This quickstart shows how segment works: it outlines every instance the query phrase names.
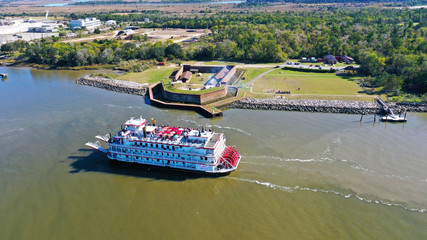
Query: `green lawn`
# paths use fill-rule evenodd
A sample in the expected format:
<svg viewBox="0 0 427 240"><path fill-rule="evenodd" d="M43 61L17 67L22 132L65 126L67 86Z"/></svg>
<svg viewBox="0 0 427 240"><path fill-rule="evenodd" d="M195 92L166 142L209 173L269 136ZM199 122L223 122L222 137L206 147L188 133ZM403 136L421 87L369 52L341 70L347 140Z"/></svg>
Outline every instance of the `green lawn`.
<svg viewBox="0 0 427 240"><path fill-rule="evenodd" d="M291 91L292 94L310 94L333 95L364 95L358 92L362 90L352 78L346 80L344 77L338 76L334 73L319 73L301 72L278 69L271 72L254 82L254 92L265 92L270 89L287 91Z"/></svg>
<svg viewBox="0 0 427 240"><path fill-rule="evenodd" d="M176 93L182 93L197 94L201 94L209 92L212 92L224 88L224 86L211 88L207 89L199 90L200 91L186 90L178 89L181 85L182 87L182 83L176 83L171 86L166 82L164 81L165 90L167 90Z"/></svg>
<svg viewBox="0 0 427 240"><path fill-rule="evenodd" d="M242 80L238 83L245 83L251 80L265 72L272 69L273 68L247 68L242 70L246 71L245 72L243 76L245 79L246 80Z"/></svg>
<svg viewBox="0 0 427 240"><path fill-rule="evenodd" d="M161 81L165 79L170 76L175 69L174 68L162 67L156 67L140 72L133 72L125 74L116 79L130 81L141 83L145 83L152 84L156 82Z"/></svg>

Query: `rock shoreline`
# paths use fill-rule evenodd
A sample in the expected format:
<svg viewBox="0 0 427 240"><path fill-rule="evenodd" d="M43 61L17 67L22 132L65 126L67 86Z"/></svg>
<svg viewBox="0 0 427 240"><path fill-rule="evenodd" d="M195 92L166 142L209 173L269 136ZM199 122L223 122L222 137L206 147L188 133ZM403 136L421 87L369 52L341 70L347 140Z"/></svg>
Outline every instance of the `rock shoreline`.
<svg viewBox="0 0 427 240"><path fill-rule="evenodd" d="M381 106L375 101L371 102L347 101L327 100L303 100L281 99L260 99L246 98L233 103L230 107L235 108L247 109L268 110L300 111L305 112L313 112L334 113L357 114L376 114L381 112L382 110Z"/></svg>
<svg viewBox="0 0 427 240"><path fill-rule="evenodd" d="M405 110L408 112L427 112L427 103L407 103L401 102L403 103L388 103L389 108L393 109L393 111L398 112L404 112Z"/></svg>
<svg viewBox="0 0 427 240"><path fill-rule="evenodd" d="M290 111L313 112L333 113L356 114L384 114L384 111L381 105L376 101L369 102L353 101L323 100L305 100L283 99L264 99L246 98L235 102L230 105L231 108L262 110L275 110ZM392 103L387 105L396 113L411 112L427 112L427 103Z"/></svg>
<svg viewBox="0 0 427 240"><path fill-rule="evenodd" d="M77 85L78 84L90 86L104 89L117 92L129 94L136 95L144 96L146 93L148 88L148 84L142 84L134 82L118 80L99 77L84 76L76 80Z"/></svg>
<svg viewBox="0 0 427 240"><path fill-rule="evenodd" d="M273 99L269 98L265 99L245 98L231 104L229 107L234 108L260 110L275 110L290 111L313 112L333 113L356 114L384 114L382 106L376 101L369 102L353 101L323 100L307 100L285 99ZM143 96L147 93L148 88L148 84L142 84L134 82L111 79L99 77L92 77L88 75L75 80L77 84L85 85L128 94ZM405 112L427 112L427 103L387 103L388 107L393 110L396 114Z"/></svg>

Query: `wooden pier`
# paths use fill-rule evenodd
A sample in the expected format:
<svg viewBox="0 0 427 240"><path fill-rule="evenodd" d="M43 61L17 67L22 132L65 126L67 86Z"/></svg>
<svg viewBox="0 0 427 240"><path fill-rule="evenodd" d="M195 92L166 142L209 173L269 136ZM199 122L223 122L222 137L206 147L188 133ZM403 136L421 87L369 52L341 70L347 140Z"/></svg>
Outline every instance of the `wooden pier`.
<svg viewBox="0 0 427 240"><path fill-rule="evenodd" d="M387 105L382 99L378 97L377 100L378 102L381 106L385 114L386 115L380 118L381 121L390 122L405 122L407 121L406 114L406 110L403 117L401 117L399 113L399 115L394 114L393 110L389 107Z"/></svg>

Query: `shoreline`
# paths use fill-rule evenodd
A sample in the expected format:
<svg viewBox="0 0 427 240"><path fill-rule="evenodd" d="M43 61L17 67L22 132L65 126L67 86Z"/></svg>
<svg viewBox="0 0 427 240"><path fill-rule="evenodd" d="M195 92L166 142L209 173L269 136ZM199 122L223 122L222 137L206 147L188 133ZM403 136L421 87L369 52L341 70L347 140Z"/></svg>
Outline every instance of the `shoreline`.
<svg viewBox="0 0 427 240"><path fill-rule="evenodd" d="M262 110L274 110L289 111L312 112L331 113L354 114L384 114L384 111L381 105L376 101L369 102L353 101L325 100L306 100L284 99L273 99L269 98L265 99L247 98L240 100L233 103L228 107L233 108L243 109ZM427 112L427 103L402 103L392 104L388 103L389 108L393 110L395 113L412 112Z"/></svg>
<svg viewBox="0 0 427 240"><path fill-rule="evenodd" d="M371 114L376 114L385 115L383 108L377 101L366 102L362 101L319 100L290 99L256 98L245 98L232 103L225 107L240 109L265 110L294 111L305 112L333 113L348 114L362 114L366 115ZM97 77L93 77L86 75L76 80L76 84L85 85L122 93L143 96L147 95L149 87L148 84L142 84L134 82ZM427 103L387 103L388 107L397 114L400 114L406 112L427 112Z"/></svg>
<svg viewBox="0 0 427 240"><path fill-rule="evenodd" d="M86 75L76 80L76 84L85 85L99 88L122 93L130 94L134 95L145 96L148 89L148 84L142 84L134 82L119 80L111 79L100 77L93 77Z"/></svg>
<svg viewBox="0 0 427 240"><path fill-rule="evenodd" d="M382 107L375 101L370 102L356 101L324 100L285 99L265 98L245 98L223 107L230 108L260 110L298 111L303 112L337 113L346 114L384 114ZM75 80L76 84L91 86L111 91L141 96L145 96L148 91L148 84L143 84L134 82L98 77L92 77L87 75ZM401 102L393 103L386 103L395 113L412 112L427 112L427 103L421 103ZM5 67L27 67L35 69L43 69L31 64L21 63L9 65ZM66 70L77 71L82 69L59 69ZM60 70L58 69L49 69L43 68L46 70Z"/></svg>

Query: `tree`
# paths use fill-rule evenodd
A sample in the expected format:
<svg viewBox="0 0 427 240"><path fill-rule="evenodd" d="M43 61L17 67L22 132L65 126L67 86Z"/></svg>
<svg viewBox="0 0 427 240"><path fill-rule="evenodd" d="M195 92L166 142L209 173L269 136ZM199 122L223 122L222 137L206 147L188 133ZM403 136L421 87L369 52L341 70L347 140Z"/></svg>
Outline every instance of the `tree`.
<svg viewBox="0 0 427 240"><path fill-rule="evenodd" d="M382 72L384 71L385 63L385 58L380 56L377 52L373 51L367 51L362 53L360 57L361 66L361 70L367 75L377 76L378 75Z"/></svg>
<svg viewBox="0 0 427 240"><path fill-rule="evenodd" d="M98 58L98 62L102 64L107 64L112 62L114 58L113 51L111 48L105 48L101 53Z"/></svg>
<svg viewBox="0 0 427 240"><path fill-rule="evenodd" d="M182 59L183 57L183 51L182 47L178 44L176 43L175 43L168 45L165 49L165 55L169 58L175 58Z"/></svg>

